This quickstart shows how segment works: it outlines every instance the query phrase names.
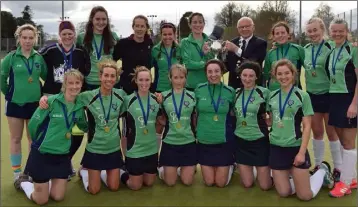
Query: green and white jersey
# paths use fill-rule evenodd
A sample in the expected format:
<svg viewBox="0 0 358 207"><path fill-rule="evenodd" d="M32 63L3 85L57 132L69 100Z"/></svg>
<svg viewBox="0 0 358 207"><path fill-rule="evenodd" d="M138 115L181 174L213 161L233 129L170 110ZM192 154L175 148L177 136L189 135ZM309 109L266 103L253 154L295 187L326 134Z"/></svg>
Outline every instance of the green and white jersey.
<svg viewBox="0 0 358 207"><path fill-rule="evenodd" d="M194 132L194 127L192 124L192 119L195 109L196 103L195 94L192 92L184 89L183 92L178 94L174 92L174 100L173 98L173 94L172 90L168 90L162 93L163 99L162 107L162 111L166 117L167 122L165 126L162 141L168 144L177 145L181 145L191 143L195 141ZM182 106L180 116L180 121L176 113L174 101L175 100L177 111L179 114L181 100L183 96Z"/></svg>
<svg viewBox="0 0 358 207"><path fill-rule="evenodd" d="M125 101L126 114L125 115L125 123L126 127L125 132L127 140L127 152L126 157L134 158L138 158L147 156L152 155L158 153L158 147L156 134L156 130L155 126L157 117L160 109L160 105L158 103L154 94L149 94L149 96L141 97L141 101L143 108L145 116L148 116L147 123L145 126L145 118L143 115L141 107L140 102L137 97L136 92L135 92L130 95L126 96ZM149 101L149 113L148 110L148 99Z"/></svg>
<svg viewBox="0 0 358 207"><path fill-rule="evenodd" d="M97 63L104 59L112 59L113 50L114 48L112 47L109 54L105 54L103 48L105 43L101 44L102 40L102 34L98 34L94 33L93 36L94 37L92 43L92 51L88 51L89 53L90 58L91 62L91 69L89 75L85 77L86 81L86 83L93 85L100 85L99 74L99 70L97 66ZM82 46L84 46L84 33L82 33L77 36L77 40L76 43ZM114 39L114 43L119 40L119 38L115 32L111 32ZM97 57L96 46L97 46L98 51L100 51L100 58ZM102 44L102 48L101 50L101 46Z"/></svg>
<svg viewBox="0 0 358 207"><path fill-rule="evenodd" d="M31 118L29 122L29 131L32 141L32 148L36 148L42 153L47 153L51 154L64 155L69 153L71 145L71 136L67 136L67 133L71 133L73 128L75 124L82 130L87 132L87 125L84 111L82 103L80 103L77 99L74 103L70 103L65 100L63 92L52 96L49 96L48 101L49 108L45 109L37 108L34 114ZM67 116L67 123L65 117L65 116Z"/></svg>
<svg viewBox="0 0 358 207"><path fill-rule="evenodd" d="M234 103L235 108L236 124L235 135L243 139L250 141L256 140L268 136L268 127L264 118L266 114L266 103L268 99L270 91L268 89L258 86L257 85L254 89L248 90L241 88L236 89L236 95ZM248 96L252 93L251 97ZM243 112L245 108L245 113Z"/></svg>
<svg viewBox="0 0 358 207"><path fill-rule="evenodd" d="M124 113L124 99L126 95L122 89L112 89L111 95L104 96L100 94L100 88L84 92L78 95L79 101L80 99L87 108L86 110L87 114L89 127L88 136L88 141L85 149L92 153L103 154L108 154L120 150L120 135L119 118L122 113ZM103 108L101 103L101 102L103 103Z"/></svg>
<svg viewBox="0 0 358 207"><path fill-rule="evenodd" d="M305 92L294 86L291 95L288 100L281 120L280 115L279 103L280 99L280 93L281 89L276 90L271 92L269 96L268 107L268 111L272 113L272 125L269 136L270 138L270 143L282 147L296 147L301 145L302 140L302 136L301 125L303 117L310 116L314 114L312 107L310 98L307 92ZM281 94L281 107L283 107L287 96L288 96L288 92L282 91ZM280 122L282 124L280 127Z"/></svg>
<svg viewBox="0 0 358 207"><path fill-rule="evenodd" d="M328 60L329 60L328 68L330 75L330 86L329 93L354 93L357 81L357 77L354 70L358 68L358 60L357 47L353 47L351 43L347 42L340 47L336 48L335 47L329 56Z"/></svg>
<svg viewBox="0 0 358 207"><path fill-rule="evenodd" d="M309 43L304 47L305 51L305 59L304 66L305 70L306 90L311 93L319 95L320 94L324 94L329 92L330 82L329 77L329 73L326 69L327 59L332 50L332 46L328 42L324 41L317 44Z"/></svg>
<svg viewBox="0 0 358 207"><path fill-rule="evenodd" d="M269 91L273 91L279 88L280 86L278 82L275 78L271 77L271 71L273 67L276 62L282 59L287 59L291 61L296 67L298 71L297 84L299 87L300 85L300 76L301 68L304 64L305 56L304 48L299 45L298 45L291 43L281 44L276 44L276 48L269 51L266 56L264 64L264 74L263 72L264 80L268 80L267 87L271 90Z"/></svg>
<svg viewBox="0 0 358 207"><path fill-rule="evenodd" d="M231 112L235 95L235 91L233 88L222 83L213 85L207 82L198 85L198 86L195 90L195 94L197 102L196 106L197 110L197 125L196 132L197 138L200 143L207 144L217 144L226 143L228 134L227 121L230 115L230 110ZM219 105L218 109L217 114L214 109L214 105ZM213 102L211 97L211 93L213 97Z"/></svg>
<svg viewBox="0 0 358 207"><path fill-rule="evenodd" d="M37 52L33 48L28 59L22 54L21 47L18 47L16 51L11 52L2 60L1 65L1 90L4 95L6 100L10 102L15 103L22 106L27 103L38 102L41 96L41 87L40 76L42 80L46 80L47 72L47 67L45 62L42 56ZM30 75L28 70L32 71Z"/></svg>

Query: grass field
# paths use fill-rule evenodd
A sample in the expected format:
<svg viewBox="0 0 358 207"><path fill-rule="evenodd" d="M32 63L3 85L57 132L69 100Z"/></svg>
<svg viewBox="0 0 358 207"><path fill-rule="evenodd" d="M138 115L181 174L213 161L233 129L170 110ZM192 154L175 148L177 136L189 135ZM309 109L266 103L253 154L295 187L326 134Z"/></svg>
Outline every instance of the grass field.
<svg viewBox="0 0 358 207"><path fill-rule="evenodd" d="M64 201L57 203L53 201L49 201L48 206L207 206L306 206L357 206L357 195L355 189L351 195L340 199L330 198L328 195L329 189L323 188L316 198L308 202L299 201L294 195L289 198L279 198L274 188L267 192L263 192L256 186L250 189L243 188L240 184L238 173L233 175L230 185L225 188L205 187L199 170L195 177L195 182L192 187L187 187L179 183L174 187L168 187L158 180L152 188L143 188L142 190L134 192L122 185L118 192L109 192L103 184L100 194L93 196L89 194L83 189L82 181L78 177L74 177L69 183L67 193ZM13 185L13 177L10 163L9 148L9 132L6 118L3 114L4 104L3 96L1 96L1 187L1 206L35 206L33 202L29 201L22 191L16 191ZM74 159L74 165L77 169L83 153L86 139L84 140L80 149L77 153ZM23 166L25 165L28 153L26 137L24 135L22 143L23 149ZM325 159L331 162L328 143L326 149ZM311 144L308 149L312 152Z"/></svg>

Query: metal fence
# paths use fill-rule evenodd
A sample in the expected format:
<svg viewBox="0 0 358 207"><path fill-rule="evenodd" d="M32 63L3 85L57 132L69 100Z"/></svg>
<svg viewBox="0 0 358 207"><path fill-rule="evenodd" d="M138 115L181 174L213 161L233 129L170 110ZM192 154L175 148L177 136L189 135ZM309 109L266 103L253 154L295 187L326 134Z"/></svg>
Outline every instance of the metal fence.
<svg viewBox="0 0 358 207"><path fill-rule="evenodd" d="M358 34L358 9L357 8L338 14L337 16L346 20L348 24L349 30L354 33Z"/></svg>

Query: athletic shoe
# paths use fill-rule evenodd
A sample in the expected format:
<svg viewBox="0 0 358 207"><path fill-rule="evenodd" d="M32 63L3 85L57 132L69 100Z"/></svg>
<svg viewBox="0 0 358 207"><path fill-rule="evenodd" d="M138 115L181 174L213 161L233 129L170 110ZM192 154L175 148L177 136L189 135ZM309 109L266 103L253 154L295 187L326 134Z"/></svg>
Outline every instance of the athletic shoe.
<svg viewBox="0 0 358 207"><path fill-rule="evenodd" d="M32 181L28 175L24 174L20 174L18 178L14 181L14 185L15 189L20 190L21 188L21 183L26 181L31 182L32 182Z"/></svg>
<svg viewBox="0 0 358 207"><path fill-rule="evenodd" d="M326 162L322 162L318 168L319 169L321 169L325 171L326 172L324 178L324 186L326 186L330 189L332 189L334 185L334 180L331 172L331 168L329 164Z"/></svg>
<svg viewBox="0 0 358 207"><path fill-rule="evenodd" d="M335 183L340 182L340 177L341 173L338 169L334 168L333 171L332 175L334 180L334 182L337 182Z"/></svg>
<svg viewBox="0 0 358 207"><path fill-rule="evenodd" d="M308 172L312 175L319 169L319 165L316 165L313 169Z"/></svg>
<svg viewBox="0 0 358 207"><path fill-rule="evenodd" d="M351 183L350 186L351 189L357 189L357 179L355 178L353 178Z"/></svg>
<svg viewBox="0 0 358 207"><path fill-rule="evenodd" d="M329 196L337 198L343 197L343 196L351 194L351 190L349 186L348 186L344 183L340 181L338 182L336 182L333 189L329 192Z"/></svg>

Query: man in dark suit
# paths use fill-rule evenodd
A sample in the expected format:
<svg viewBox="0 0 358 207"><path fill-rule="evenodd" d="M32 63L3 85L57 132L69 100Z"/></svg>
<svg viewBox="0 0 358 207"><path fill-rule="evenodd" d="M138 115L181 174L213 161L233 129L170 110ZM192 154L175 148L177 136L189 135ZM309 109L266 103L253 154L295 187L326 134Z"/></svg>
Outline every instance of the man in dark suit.
<svg viewBox="0 0 358 207"><path fill-rule="evenodd" d="M242 87L242 83L240 79L239 74L236 73L236 69L240 64L246 60L255 61L261 65L261 67L266 55L267 46L267 42L260 38L253 35L255 27L252 19L248 17L243 17L238 21L237 26L239 37L236 38L230 41L226 41L225 47L228 51L225 62L227 68L229 72L229 78L228 85L236 89L237 88ZM261 76L257 81L258 86L262 84Z"/></svg>

